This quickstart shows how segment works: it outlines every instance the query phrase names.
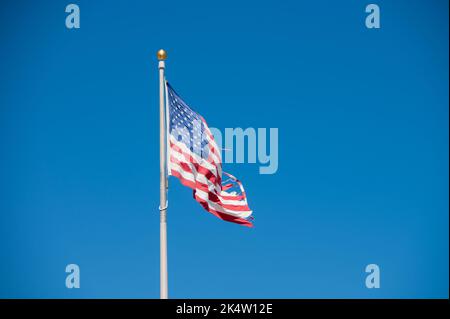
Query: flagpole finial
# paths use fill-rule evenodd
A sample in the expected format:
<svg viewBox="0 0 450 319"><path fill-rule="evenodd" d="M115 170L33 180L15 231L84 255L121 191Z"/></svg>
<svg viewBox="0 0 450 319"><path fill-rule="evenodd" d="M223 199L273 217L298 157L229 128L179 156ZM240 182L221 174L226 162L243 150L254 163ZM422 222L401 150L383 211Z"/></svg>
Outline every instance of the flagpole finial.
<svg viewBox="0 0 450 319"><path fill-rule="evenodd" d="M163 61L166 60L167 56L167 54L165 50L161 49L157 52L157 57L159 61Z"/></svg>

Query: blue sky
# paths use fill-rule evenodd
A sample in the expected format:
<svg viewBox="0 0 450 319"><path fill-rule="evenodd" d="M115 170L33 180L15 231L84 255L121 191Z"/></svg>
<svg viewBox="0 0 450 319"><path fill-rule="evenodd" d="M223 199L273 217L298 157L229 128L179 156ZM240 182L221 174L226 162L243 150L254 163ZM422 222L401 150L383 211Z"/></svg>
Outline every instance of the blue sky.
<svg viewBox="0 0 450 319"><path fill-rule="evenodd" d="M192 198L191 191L172 177L170 181L168 222L169 250L169 296L177 298L448 298L448 175L448 81L448 1L375 1L381 7L381 30L368 29L364 26L366 1L76 1L81 11L81 29L67 30L65 24L67 1L7 1L0 10L0 298L159 298L159 253L158 76L155 53L160 47L168 50L167 77L179 94L215 128L279 128L279 169L275 175L260 175L256 164L226 164L225 169L243 180L256 220L253 229L224 222L203 211ZM65 267L72 262L81 267L81 289L65 288ZM381 268L381 289L365 288L366 264L376 263Z"/></svg>

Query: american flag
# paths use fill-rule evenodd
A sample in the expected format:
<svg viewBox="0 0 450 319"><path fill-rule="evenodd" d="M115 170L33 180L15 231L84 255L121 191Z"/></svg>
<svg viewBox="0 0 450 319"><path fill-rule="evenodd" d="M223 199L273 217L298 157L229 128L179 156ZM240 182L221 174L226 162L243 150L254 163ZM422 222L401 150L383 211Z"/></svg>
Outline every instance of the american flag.
<svg viewBox="0 0 450 319"><path fill-rule="evenodd" d="M168 174L177 177L183 185L193 189L194 199L202 205L204 209L223 220L252 227L252 212L248 206L245 192L241 182L232 175L222 171L221 151L218 147L210 130L205 120L188 106L166 81L166 105L168 135ZM221 179L224 174L226 179Z"/></svg>

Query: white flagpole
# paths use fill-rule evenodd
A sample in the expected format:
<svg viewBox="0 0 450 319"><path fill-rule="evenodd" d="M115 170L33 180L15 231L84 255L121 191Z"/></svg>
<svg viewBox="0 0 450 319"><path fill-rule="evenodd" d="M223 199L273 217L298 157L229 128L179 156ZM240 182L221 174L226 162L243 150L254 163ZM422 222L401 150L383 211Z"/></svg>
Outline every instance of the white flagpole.
<svg viewBox="0 0 450 319"><path fill-rule="evenodd" d="M168 299L168 281L167 258L167 221L166 217L167 211L167 185L166 152L166 130L164 94L165 92L165 79L164 75L165 67L165 60L168 56L164 50L159 50L157 53L159 64L160 100L160 204L159 208L160 212L160 299Z"/></svg>

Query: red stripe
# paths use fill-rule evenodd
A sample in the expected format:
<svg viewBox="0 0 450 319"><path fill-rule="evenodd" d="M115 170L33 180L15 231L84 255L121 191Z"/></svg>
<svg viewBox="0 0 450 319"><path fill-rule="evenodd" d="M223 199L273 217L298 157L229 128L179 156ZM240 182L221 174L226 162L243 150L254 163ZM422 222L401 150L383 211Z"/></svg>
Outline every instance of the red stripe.
<svg viewBox="0 0 450 319"><path fill-rule="evenodd" d="M222 190L226 191L227 190L233 187L233 184L225 184L227 185L222 185Z"/></svg>
<svg viewBox="0 0 450 319"><path fill-rule="evenodd" d="M242 200L246 199L246 198L245 194L240 194L242 195L221 195L222 198L226 200Z"/></svg>

